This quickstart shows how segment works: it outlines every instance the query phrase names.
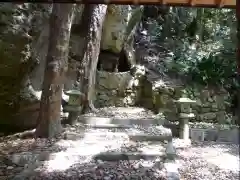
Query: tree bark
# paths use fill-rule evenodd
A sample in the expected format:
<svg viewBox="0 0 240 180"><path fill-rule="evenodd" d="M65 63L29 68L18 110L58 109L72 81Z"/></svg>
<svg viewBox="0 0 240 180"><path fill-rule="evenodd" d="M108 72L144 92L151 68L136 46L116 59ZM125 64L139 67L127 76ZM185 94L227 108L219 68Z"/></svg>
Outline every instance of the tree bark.
<svg viewBox="0 0 240 180"><path fill-rule="evenodd" d="M237 43L238 41L237 46L237 66L238 78L237 76L239 85L240 83L240 2L238 1L237 1L236 5L236 9L237 25ZM238 109L237 118L238 116L236 124L240 125L240 108L239 110L240 106L240 91L239 88L237 92L238 94L238 107L237 107Z"/></svg>
<svg viewBox="0 0 240 180"><path fill-rule="evenodd" d="M44 77L42 88L42 92L40 108L38 125L36 129L36 137L45 138L51 138L57 135L61 132L61 124L60 119L61 105L61 101L63 85L63 81L67 68L68 54L70 34L71 27L73 16L74 8L74 4L62 4L54 3L52 11L50 18L49 43L48 51L45 68Z"/></svg>
<svg viewBox="0 0 240 180"><path fill-rule="evenodd" d="M107 11L107 5L100 5L86 4L84 8L82 23L83 24L85 25L85 29L84 27L83 32L85 35L85 45L83 49L84 53L83 59L81 61L79 76L80 80L80 91L85 94L85 97L82 102L83 108L82 114L83 113L91 111L97 111L94 107L93 101L94 101L95 86L96 70L98 61L98 57L100 52L100 47L102 31L103 25Z"/></svg>

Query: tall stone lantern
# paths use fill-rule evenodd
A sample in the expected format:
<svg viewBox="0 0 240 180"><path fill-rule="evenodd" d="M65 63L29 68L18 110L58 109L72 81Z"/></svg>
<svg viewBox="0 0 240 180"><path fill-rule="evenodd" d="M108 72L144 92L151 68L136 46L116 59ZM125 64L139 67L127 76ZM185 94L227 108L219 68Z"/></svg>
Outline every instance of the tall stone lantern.
<svg viewBox="0 0 240 180"><path fill-rule="evenodd" d="M197 103L197 102L188 98L182 97L177 100L173 101L178 104L177 105L179 110L179 125L180 129L179 135L180 133L180 138L185 140L189 140L189 121L190 119L195 117L194 113L192 113L192 110L191 105Z"/></svg>
<svg viewBox="0 0 240 180"><path fill-rule="evenodd" d="M81 102L82 98L83 100L84 94L77 90L68 90L70 91L66 91L65 94L69 96L68 106L67 104L64 108L64 110L67 112L69 112L69 115L67 120L66 123L71 124L76 120L77 120L77 118L82 109Z"/></svg>

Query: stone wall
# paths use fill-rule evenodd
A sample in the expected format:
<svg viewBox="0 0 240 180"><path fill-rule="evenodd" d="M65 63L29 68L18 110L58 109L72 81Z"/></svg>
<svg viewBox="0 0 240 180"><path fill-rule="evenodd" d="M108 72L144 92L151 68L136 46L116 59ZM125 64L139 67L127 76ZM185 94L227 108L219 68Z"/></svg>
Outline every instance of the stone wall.
<svg viewBox="0 0 240 180"><path fill-rule="evenodd" d="M173 93L167 93L163 91L162 91L156 95L158 95L157 99L161 99L161 101L159 100L162 103L157 103L160 112L162 108L162 110L167 117L168 120L173 121L178 121L178 114L179 112L178 107L176 103L174 103L174 99L177 100L180 96L183 97L187 97L191 99L196 101L197 103L191 105L192 111L195 115L195 118L192 118L191 121L196 122L220 123L222 124L227 123L230 121L231 117L230 118L230 113L228 112L230 104L229 101L229 97L227 92L223 90L215 90L203 88L199 87L200 88L195 88L193 89L191 95L189 92L186 88L180 88L181 90L177 89L173 89Z"/></svg>
<svg viewBox="0 0 240 180"><path fill-rule="evenodd" d="M196 115L195 121L209 122L226 123L228 119L228 110L230 105L229 102L229 97L227 92L223 90L217 90L214 91L210 89L200 89L199 88L200 92L195 92L194 96L195 98L198 102L197 104L192 106L193 111Z"/></svg>
<svg viewBox="0 0 240 180"><path fill-rule="evenodd" d="M190 128L190 137L192 140L205 141L211 141L224 142L228 142L236 144L240 143L239 142L239 129L236 127L234 127L227 129L217 127L213 128L192 128L194 127Z"/></svg>
<svg viewBox="0 0 240 180"><path fill-rule="evenodd" d="M130 71L122 72L115 72L97 71L96 78L96 98L95 105L96 107L113 106L117 106L121 107L126 106L134 106L138 105L141 98L141 93L144 85L143 83L143 79L145 72L145 68L141 66L135 65L133 65Z"/></svg>
<svg viewBox="0 0 240 180"><path fill-rule="evenodd" d="M130 73L131 72L120 72L118 73L101 71L97 71L96 78L96 83L97 81L96 88L96 105L97 107L110 106L125 106L129 104L132 104L133 102L127 101L127 92L129 91L131 96L135 96L135 94L132 90L129 83L133 78ZM132 98L133 100L134 101L134 98Z"/></svg>
<svg viewBox="0 0 240 180"><path fill-rule="evenodd" d="M150 109L157 113L162 112L166 116L167 120L172 121L179 121L179 107L174 101L181 97L187 97L193 100L197 101L197 103L191 105L192 109L192 113L195 113L195 118L192 118L191 121L196 122L221 123L226 123L230 118L228 111L229 107L229 97L227 92L223 90L217 90L209 89L202 87L189 88L183 87L168 87L158 82L151 82L145 75L140 78L133 77L130 72L119 72L121 73L98 71L97 74L96 97L96 107L111 106L140 106L145 108Z"/></svg>

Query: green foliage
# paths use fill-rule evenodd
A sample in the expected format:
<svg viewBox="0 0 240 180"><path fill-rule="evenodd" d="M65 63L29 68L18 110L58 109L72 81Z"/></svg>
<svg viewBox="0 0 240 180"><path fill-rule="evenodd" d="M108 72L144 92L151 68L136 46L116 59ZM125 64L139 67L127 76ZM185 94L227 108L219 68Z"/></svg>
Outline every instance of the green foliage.
<svg viewBox="0 0 240 180"><path fill-rule="evenodd" d="M174 72L177 74L185 75L191 78L193 83L199 83L205 85L221 85L228 86L232 84L232 78L228 78L236 71L236 47L237 43L236 38L236 24L235 10L223 9L188 8L178 8L171 7L167 14L157 19L152 19L148 30L150 34L157 43L173 52L174 55L171 61L165 61L169 72Z"/></svg>
<svg viewBox="0 0 240 180"><path fill-rule="evenodd" d="M227 83L231 83L228 78L232 76L234 73L236 65L235 61L233 62L232 63L232 59L224 58L225 57L215 55L210 53L208 57L203 57L194 67L194 65L189 68L189 73L192 74L194 80L195 80L200 83L205 85L209 84L218 85L226 85ZM229 56L234 56L234 54L229 54Z"/></svg>

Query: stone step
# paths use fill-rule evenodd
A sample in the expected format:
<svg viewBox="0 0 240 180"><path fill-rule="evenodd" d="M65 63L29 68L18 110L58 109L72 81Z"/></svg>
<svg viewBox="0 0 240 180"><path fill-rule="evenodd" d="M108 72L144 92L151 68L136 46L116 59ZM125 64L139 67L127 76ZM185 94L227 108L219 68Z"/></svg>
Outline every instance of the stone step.
<svg viewBox="0 0 240 180"><path fill-rule="evenodd" d="M137 134L133 135L129 135L130 140L135 141L158 141L162 142L166 141L170 141L172 140L172 136L155 135L142 134Z"/></svg>
<svg viewBox="0 0 240 180"><path fill-rule="evenodd" d="M95 131L94 133L94 129L90 131L84 131L84 129L81 133L69 132L65 132L64 135L64 139L69 140L76 140L84 138L87 134L87 136L98 137L110 136L123 137L127 138L133 141L161 141L159 142L171 141L172 139L172 135L170 134L162 134L164 135L157 134L153 134L139 130L131 129L131 131L129 127L129 131L115 132L99 132Z"/></svg>
<svg viewBox="0 0 240 180"><path fill-rule="evenodd" d="M126 127L130 126L134 124L134 125L138 125L146 127L148 127L152 125L156 125L158 124L158 120L154 118L142 118L138 119L134 118L117 118L111 117L113 118L105 117L93 117L81 116L80 118L79 116L79 121L85 124L94 126L99 125L106 125L113 126L115 125L119 127Z"/></svg>
<svg viewBox="0 0 240 180"><path fill-rule="evenodd" d="M120 149L111 151L103 152L100 153L94 156L94 160L111 161L134 160L154 160L159 159L162 163L166 160L170 160L175 159L176 155L175 153L173 154L170 152L168 152L169 145L167 145L157 142L137 142L129 141L128 145L126 146L122 146Z"/></svg>
<svg viewBox="0 0 240 180"><path fill-rule="evenodd" d="M130 125L115 124L85 124L85 127L89 128L100 129L110 129L114 128L125 129L129 129L134 127Z"/></svg>
<svg viewBox="0 0 240 180"><path fill-rule="evenodd" d="M162 143L156 142L151 142L147 141L143 142L137 142L129 140L129 141L125 144L119 149L113 150L115 149L106 152L102 152L94 156L95 161L96 160L109 161L113 161L132 160L152 160L159 159L163 162L167 157L166 149L166 145Z"/></svg>
<svg viewBox="0 0 240 180"><path fill-rule="evenodd" d="M118 129L122 132L125 130L126 133L134 132L135 133L141 133L154 134L158 134L161 136L172 136L172 133L170 129L162 126L160 125L152 125L154 124L147 126L143 126L136 124L127 125L119 124L115 124L109 123L103 124L99 123L97 124L85 124L84 126L85 128L94 129L101 129L114 130L114 133Z"/></svg>
<svg viewBox="0 0 240 180"><path fill-rule="evenodd" d="M128 136L129 139L133 141L158 141L162 142L166 141L170 141L172 140L172 136L153 135L150 135L142 133L137 134L127 133L115 133L117 137L118 135L127 136ZM64 139L67 140L76 140L84 138L85 135L88 134L86 135L91 135L92 137L96 137L103 136L106 134L104 133L94 133L92 132L84 134L73 133L71 132L68 132L64 133Z"/></svg>
<svg viewBox="0 0 240 180"><path fill-rule="evenodd" d="M105 153L101 153L95 156L94 157L95 160L108 161L115 161L132 160L155 160L156 158L160 159L159 158L163 161L167 158L166 157L165 153L161 152L154 154L145 153L139 152L124 152L126 153L118 152L103 152Z"/></svg>

